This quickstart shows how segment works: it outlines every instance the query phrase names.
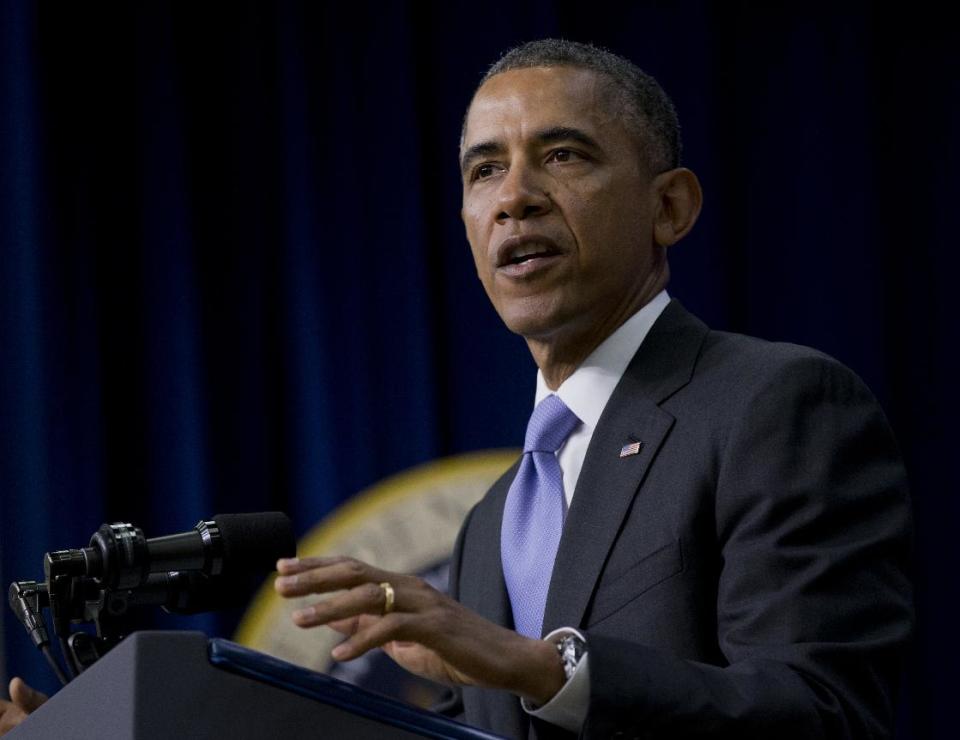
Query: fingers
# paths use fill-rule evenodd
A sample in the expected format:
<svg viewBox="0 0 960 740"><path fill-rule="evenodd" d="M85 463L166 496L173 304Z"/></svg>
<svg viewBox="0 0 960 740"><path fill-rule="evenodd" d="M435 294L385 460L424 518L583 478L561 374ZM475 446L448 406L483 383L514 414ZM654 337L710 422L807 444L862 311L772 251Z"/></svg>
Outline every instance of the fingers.
<svg viewBox="0 0 960 740"><path fill-rule="evenodd" d="M3 735L10 731L23 722L27 715L24 711L14 704L0 699L0 735Z"/></svg>
<svg viewBox="0 0 960 740"><path fill-rule="evenodd" d="M0 735L4 734L19 725L26 718L28 714L36 709L47 700L46 695L31 688L19 678L13 678L9 684L10 702L0 700Z"/></svg>
<svg viewBox="0 0 960 740"><path fill-rule="evenodd" d="M12 702L28 713L34 711L46 701L48 697L44 694L30 687L20 677L14 677L9 684L9 691Z"/></svg>
<svg viewBox="0 0 960 740"><path fill-rule="evenodd" d="M333 593L319 602L295 610L292 621L305 629L326 623L347 638L332 650L332 658L341 661L352 660L381 645L397 663L417 674L444 683L504 689L539 703L553 695L564 676L553 645L528 638L480 617L418 577L387 572L351 558L311 558L278 560L277 592L286 597ZM385 614L389 589L394 593L393 609ZM391 589L380 586L389 582Z"/></svg>
<svg viewBox="0 0 960 740"><path fill-rule="evenodd" d="M425 639L442 641L455 622L460 622L450 612L449 606L454 604L459 611L463 609L418 578L408 576L403 585L403 597L398 589L396 610L386 614L363 614L349 625L349 629L337 629L349 638L332 650L332 656L338 660L350 660L360 656L372 649L390 643L396 647L420 645ZM337 627L348 625L338 622Z"/></svg>
<svg viewBox="0 0 960 740"><path fill-rule="evenodd" d="M312 557L297 559L282 559L277 562L278 577L275 581L275 590L285 598L337 592L319 602L298 608L292 613L292 622L303 629L326 624L349 638L333 650L333 657L338 660L351 660L387 642L409 639L419 641L425 635L435 634L438 626L436 616L445 610L436 608L449 599L418 577L387 572L349 557Z"/></svg>
<svg viewBox="0 0 960 740"><path fill-rule="evenodd" d="M329 565L348 559L342 556L333 556L331 557L284 558L277 561L277 571L282 575L287 575L299 573L314 568Z"/></svg>
<svg viewBox="0 0 960 740"><path fill-rule="evenodd" d="M391 641L401 639L408 616L394 612L379 619L371 621L334 648L331 654L334 659L341 661L346 661L354 659L373 649Z"/></svg>
<svg viewBox="0 0 960 740"><path fill-rule="evenodd" d="M275 580L275 588L279 594L285 597L300 596L313 593L324 593L352 588L365 583L378 583L400 577L386 572L351 558L311 558L283 560L278 561L277 567L281 575Z"/></svg>
<svg viewBox="0 0 960 740"><path fill-rule="evenodd" d="M373 583L365 583L341 594L312 605L295 610L292 615L294 623L301 627L310 627L346 619L364 614L380 615L384 613L385 601L384 589Z"/></svg>
<svg viewBox="0 0 960 740"><path fill-rule="evenodd" d="M352 617L345 619L332 621L327 623L326 626L341 634L349 636L356 632L361 626L363 617Z"/></svg>

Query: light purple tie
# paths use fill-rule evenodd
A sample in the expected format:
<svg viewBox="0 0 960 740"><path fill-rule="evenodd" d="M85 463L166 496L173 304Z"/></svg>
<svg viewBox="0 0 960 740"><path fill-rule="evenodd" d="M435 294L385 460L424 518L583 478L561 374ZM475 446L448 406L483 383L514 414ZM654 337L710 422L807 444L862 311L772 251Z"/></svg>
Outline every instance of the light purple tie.
<svg viewBox="0 0 960 740"><path fill-rule="evenodd" d="M501 559L517 632L536 639L540 638L548 588L562 531L566 508L561 469L555 453L581 421L556 395L549 395L535 407L527 427L523 458L507 496L501 528Z"/></svg>

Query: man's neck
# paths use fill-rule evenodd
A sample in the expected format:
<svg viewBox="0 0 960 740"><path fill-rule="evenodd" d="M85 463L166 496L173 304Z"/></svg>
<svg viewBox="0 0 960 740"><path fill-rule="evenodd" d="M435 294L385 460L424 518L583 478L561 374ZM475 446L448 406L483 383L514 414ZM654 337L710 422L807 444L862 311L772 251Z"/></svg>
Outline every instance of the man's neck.
<svg viewBox="0 0 960 740"><path fill-rule="evenodd" d="M608 338L632 316L650 302L665 286L666 280L649 287L629 302L619 311L612 314L603 322L586 324L582 327L574 327L546 338L526 337L527 345L549 389L554 391Z"/></svg>

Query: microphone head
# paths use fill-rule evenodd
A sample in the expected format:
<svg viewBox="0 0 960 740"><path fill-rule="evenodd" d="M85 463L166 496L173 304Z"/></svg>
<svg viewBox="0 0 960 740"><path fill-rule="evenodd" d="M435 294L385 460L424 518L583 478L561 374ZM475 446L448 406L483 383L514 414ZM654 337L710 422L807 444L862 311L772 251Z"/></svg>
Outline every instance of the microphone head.
<svg viewBox="0 0 960 740"><path fill-rule="evenodd" d="M283 557L293 557L296 553L296 541L291 520L283 512L260 512L255 513L221 514L212 517L220 532L223 554L224 574L252 571L274 571L276 560Z"/></svg>

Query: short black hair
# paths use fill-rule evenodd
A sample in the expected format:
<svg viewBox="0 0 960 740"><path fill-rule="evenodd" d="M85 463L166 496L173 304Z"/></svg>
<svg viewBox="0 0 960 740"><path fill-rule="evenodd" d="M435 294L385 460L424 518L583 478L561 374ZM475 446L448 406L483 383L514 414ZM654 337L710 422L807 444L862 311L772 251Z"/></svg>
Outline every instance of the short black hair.
<svg viewBox="0 0 960 740"><path fill-rule="evenodd" d="M552 66L565 66L590 70L606 76L632 128L638 137L641 151L646 157L648 166L656 173L679 167L682 147L679 122L674 105L657 81L626 58L594 45L560 39L542 39L525 43L508 50L490 68L481 80L477 89L494 76L512 70Z"/></svg>

